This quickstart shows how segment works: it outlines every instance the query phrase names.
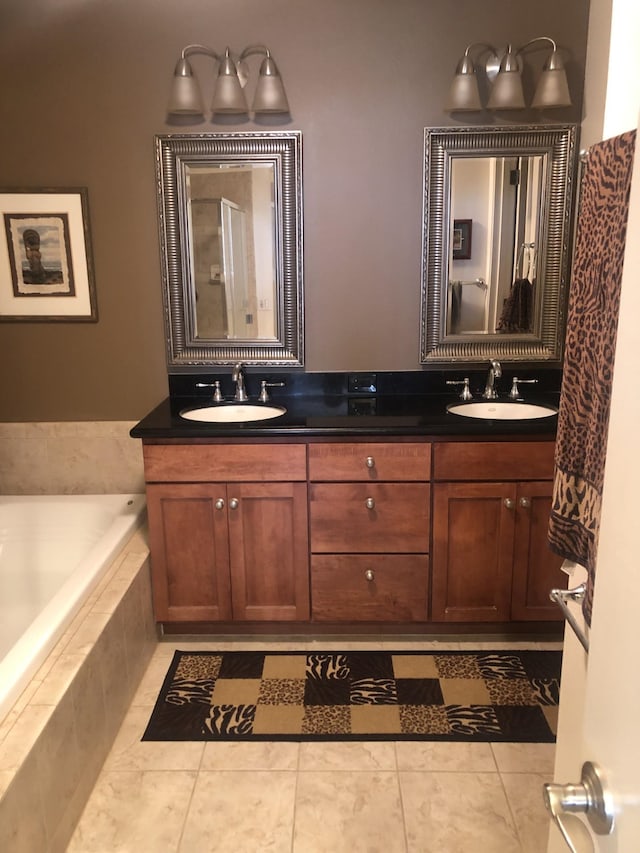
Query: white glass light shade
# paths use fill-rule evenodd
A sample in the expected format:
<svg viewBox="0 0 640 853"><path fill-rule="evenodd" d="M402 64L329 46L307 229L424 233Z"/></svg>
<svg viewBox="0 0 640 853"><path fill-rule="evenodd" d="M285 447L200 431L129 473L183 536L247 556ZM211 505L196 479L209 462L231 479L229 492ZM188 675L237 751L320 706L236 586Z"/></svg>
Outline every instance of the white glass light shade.
<svg viewBox="0 0 640 853"><path fill-rule="evenodd" d="M203 102L198 82L194 76L190 65L186 59L181 59L177 64L172 82L167 110L169 114L200 115L204 112Z"/></svg>
<svg viewBox="0 0 640 853"><path fill-rule="evenodd" d="M449 95L446 107L446 111L476 111L482 109L477 78L475 73L467 73L463 74L456 74L451 84Z"/></svg>
<svg viewBox="0 0 640 853"><path fill-rule="evenodd" d="M289 105L281 78L276 65L269 54L262 63L253 103L253 111L260 113L289 113Z"/></svg>
<svg viewBox="0 0 640 853"><path fill-rule="evenodd" d="M572 105L566 74L564 68L558 68L544 69L538 82L532 104L534 108L564 107Z"/></svg>
<svg viewBox="0 0 640 853"><path fill-rule="evenodd" d="M489 109L520 109L525 107L524 97L521 76L520 72L515 70L509 71L503 71L501 70L495 78L487 105Z"/></svg>
<svg viewBox="0 0 640 853"><path fill-rule="evenodd" d="M227 49L225 56L221 62L218 76L216 81L212 105L212 112L217 113L238 114L248 112L248 105L237 72L236 67Z"/></svg>

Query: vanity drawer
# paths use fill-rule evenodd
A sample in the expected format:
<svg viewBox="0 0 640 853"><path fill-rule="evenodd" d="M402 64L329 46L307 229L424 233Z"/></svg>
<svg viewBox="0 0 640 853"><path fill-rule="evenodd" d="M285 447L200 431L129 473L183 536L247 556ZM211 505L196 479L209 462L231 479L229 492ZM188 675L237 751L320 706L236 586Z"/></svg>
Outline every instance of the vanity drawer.
<svg viewBox="0 0 640 853"><path fill-rule="evenodd" d="M551 441L541 442L435 442L433 458L434 480L526 480L533 479L538 480L553 479L554 471L554 453L555 443Z"/></svg>
<svg viewBox="0 0 640 853"><path fill-rule="evenodd" d="M425 481L430 479L430 465L431 445L427 443L354 443L309 444L309 479L316 481Z"/></svg>
<svg viewBox="0 0 640 853"><path fill-rule="evenodd" d="M204 444L144 444L143 449L145 477L146 482L230 482L297 481L306 480L306 447L302 444L271 445L259 444L208 445Z"/></svg>
<svg viewBox="0 0 640 853"><path fill-rule="evenodd" d="M426 555L330 555L313 555L311 562L312 617L315 621L384 621L403 622L426 621L429 561Z"/></svg>
<svg viewBox="0 0 640 853"><path fill-rule="evenodd" d="M420 483L386 484L314 484L309 486L311 547L311 552L334 553L338 552L355 553L427 553L429 545L430 485Z"/></svg>

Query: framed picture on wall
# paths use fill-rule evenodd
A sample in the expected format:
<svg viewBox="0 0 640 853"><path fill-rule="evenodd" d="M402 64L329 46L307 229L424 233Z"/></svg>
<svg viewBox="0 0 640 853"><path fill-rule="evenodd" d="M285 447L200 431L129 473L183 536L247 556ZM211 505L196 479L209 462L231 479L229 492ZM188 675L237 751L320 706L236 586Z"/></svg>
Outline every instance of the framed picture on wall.
<svg viewBox="0 0 640 853"><path fill-rule="evenodd" d="M42 189L0 189L0 321L96 322L98 318L89 228L88 195L86 188L61 189L46 188Z"/></svg>
<svg viewBox="0 0 640 853"><path fill-rule="evenodd" d="M471 259L472 231L472 219L455 219L453 230L453 260L464 260Z"/></svg>

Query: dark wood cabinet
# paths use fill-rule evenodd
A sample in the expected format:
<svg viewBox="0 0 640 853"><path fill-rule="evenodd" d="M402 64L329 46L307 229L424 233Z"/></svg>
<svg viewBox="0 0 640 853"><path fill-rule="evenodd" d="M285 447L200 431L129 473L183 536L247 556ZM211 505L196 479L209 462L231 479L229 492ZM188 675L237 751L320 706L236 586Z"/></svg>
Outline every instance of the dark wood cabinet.
<svg viewBox="0 0 640 853"><path fill-rule="evenodd" d="M290 448L284 467L285 473L300 477L301 482L245 482L244 477L260 475L275 479L282 476L280 447L273 456L268 445L248 454L259 457L259 464L253 468L237 447L208 449L208 466L196 466L198 476L213 479L221 471L236 482L176 482L178 478L192 478L194 465L191 455L173 447L155 445L147 476L172 476L172 482L147 482L147 494L155 612L157 621L302 621L309 618L309 574L306 470L305 452Z"/></svg>
<svg viewBox="0 0 640 853"><path fill-rule="evenodd" d="M155 613L159 623L257 622L325 624L393 623L398 626L420 623L496 623L561 620L560 610L549 599L549 590L566 584L560 561L547 546L547 528L552 494L553 443L548 441L423 441L406 439L340 441L309 438L303 441L144 441L144 452Z"/></svg>
<svg viewBox="0 0 640 853"><path fill-rule="evenodd" d="M427 620L430 521L430 444L426 443L345 443L309 445L309 497L311 565L312 616L315 621L361 622L366 621L423 622Z"/></svg>
<svg viewBox="0 0 640 853"><path fill-rule="evenodd" d="M435 621L470 622L501 622L527 620L561 620L561 613L549 599L549 589L565 585L566 577L560 570L561 560L547 546L547 530L553 483L553 444L538 442L501 444L476 442L463 445L452 443L434 447L434 476L443 480L434 484L431 618ZM546 478L520 481L522 471L535 477ZM505 478L495 483L491 478L495 473Z"/></svg>

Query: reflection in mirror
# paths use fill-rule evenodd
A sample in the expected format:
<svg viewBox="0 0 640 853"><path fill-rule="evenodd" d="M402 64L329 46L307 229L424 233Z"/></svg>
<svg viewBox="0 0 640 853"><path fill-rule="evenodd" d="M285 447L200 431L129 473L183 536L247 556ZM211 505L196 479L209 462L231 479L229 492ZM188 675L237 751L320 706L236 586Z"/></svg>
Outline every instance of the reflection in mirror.
<svg viewBox="0 0 640 853"><path fill-rule="evenodd" d="M157 157L169 366L242 362L273 365L302 365L302 250L300 133L181 135L157 137Z"/></svg>
<svg viewBox="0 0 640 853"><path fill-rule="evenodd" d="M447 334L532 333L540 306L536 286L536 249L542 224L542 194L544 178L544 159L539 155L514 157L474 157L454 159L451 165L451 186L452 230L450 250L446 323Z"/></svg>
<svg viewBox="0 0 640 853"><path fill-rule="evenodd" d="M274 179L272 164L242 164L226 166L189 166L186 171L190 220L189 224L191 263L195 293L195 337L200 340L248 339L276 340L275 292L276 274L275 266Z"/></svg>
<svg viewBox="0 0 640 853"><path fill-rule="evenodd" d="M568 248L575 162L575 128L571 126L530 126L510 128L446 128L425 130L425 201L421 344L422 364L480 360L499 355L502 359L560 362L564 331L563 323L568 271Z"/></svg>

